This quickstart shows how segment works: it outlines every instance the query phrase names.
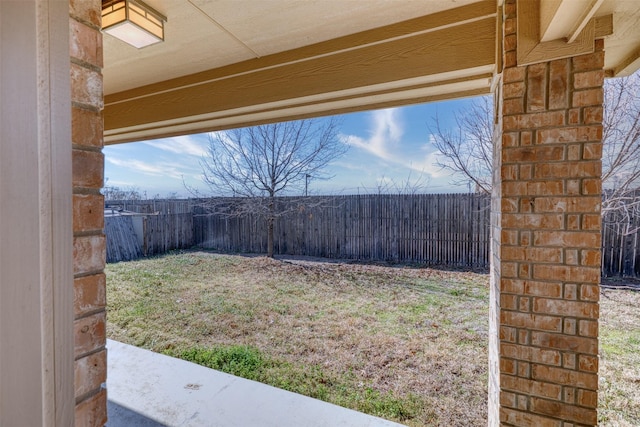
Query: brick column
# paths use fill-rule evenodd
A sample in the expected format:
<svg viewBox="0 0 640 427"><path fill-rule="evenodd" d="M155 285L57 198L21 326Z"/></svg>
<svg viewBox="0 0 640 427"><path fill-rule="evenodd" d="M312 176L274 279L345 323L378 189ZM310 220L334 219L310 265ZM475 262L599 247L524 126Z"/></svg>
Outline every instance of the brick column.
<svg viewBox="0 0 640 427"><path fill-rule="evenodd" d="M494 267L492 281L491 324L495 338L490 344L490 425L557 426L595 425L597 421L598 355L598 309L601 237L600 233L603 73L604 54L602 41L596 41L596 51L590 54L525 66L516 66L516 0L506 0L504 7L504 70L495 100L502 114L497 126L493 205Z"/></svg>
<svg viewBox="0 0 640 427"><path fill-rule="evenodd" d="M101 0L70 0L70 39L72 106L73 180L74 281L75 382L76 410L75 427L103 426L106 422L106 392L101 386L106 380L105 320L106 284L104 272L105 258L104 215L104 200L99 191L103 184L103 124L101 113L103 106L102 76L101 71L103 65L101 23Z"/></svg>

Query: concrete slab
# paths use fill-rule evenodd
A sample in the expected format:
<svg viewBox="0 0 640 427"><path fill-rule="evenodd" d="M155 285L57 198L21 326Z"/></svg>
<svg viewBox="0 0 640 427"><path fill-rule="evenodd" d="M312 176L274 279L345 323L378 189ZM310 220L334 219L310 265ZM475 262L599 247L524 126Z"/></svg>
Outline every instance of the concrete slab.
<svg viewBox="0 0 640 427"><path fill-rule="evenodd" d="M108 427L148 426L233 427L401 427L399 424L259 383L230 375L178 359L155 353L115 341L107 340L108 354Z"/></svg>

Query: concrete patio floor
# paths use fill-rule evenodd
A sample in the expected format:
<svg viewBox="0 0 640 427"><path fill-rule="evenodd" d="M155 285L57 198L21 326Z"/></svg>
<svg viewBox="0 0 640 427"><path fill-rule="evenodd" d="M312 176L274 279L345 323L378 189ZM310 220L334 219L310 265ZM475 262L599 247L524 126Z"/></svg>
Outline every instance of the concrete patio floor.
<svg viewBox="0 0 640 427"><path fill-rule="evenodd" d="M108 427L157 427L161 426L254 427L399 427L402 425L260 383L230 375L178 359L166 356L108 339L107 343L108 353Z"/></svg>

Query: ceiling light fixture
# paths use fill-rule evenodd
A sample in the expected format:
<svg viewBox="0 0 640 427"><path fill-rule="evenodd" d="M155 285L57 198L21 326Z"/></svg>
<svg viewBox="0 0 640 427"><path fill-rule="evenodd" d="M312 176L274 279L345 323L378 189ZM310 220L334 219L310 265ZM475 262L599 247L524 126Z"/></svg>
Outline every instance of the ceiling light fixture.
<svg viewBox="0 0 640 427"><path fill-rule="evenodd" d="M104 32L113 36L139 49L159 42L164 41L164 22L166 22L167 18L141 1L137 0L111 0L102 2L102 27Z"/></svg>

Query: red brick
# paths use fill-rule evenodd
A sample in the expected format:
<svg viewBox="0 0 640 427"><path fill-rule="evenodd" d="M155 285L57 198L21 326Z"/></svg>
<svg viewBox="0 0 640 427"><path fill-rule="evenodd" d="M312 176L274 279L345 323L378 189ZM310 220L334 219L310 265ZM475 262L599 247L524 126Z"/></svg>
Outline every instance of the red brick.
<svg viewBox="0 0 640 427"><path fill-rule="evenodd" d="M518 245L518 232L514 230L502 230L501 233L501 241L503 245L514 245L512 246Z"/></svg>
<svg viewBox="0 0 640 427"><path fill-rule="evenodd" d="M504 61L502 62L504 62L503 66L507 68L517 66L517 52L515 51L507 51L509 52L504 52L504 57L503 55Z"/></svg>
<svg viewBox="0 0 640 427"><path fill-rule="evenodd" d="M521 162L535 162L556 161L560 161L564 159L564 146L557 146L537 147L508 148L502 149L502 158L504 163Z"/></svg>
<svg viewBox="0 0 640 427"><path fill-rule="evenodd" d="M562 294L562 286L560 283L540 282L532 281L528 281L524 283L524 292L520 292L527 295L556 298L560 298Z"/></svg>
<svg viewBox="0 0 640 427"><path fill-rule="evenodd" d="M74 237L73 242L74 270L74 274L94 273L101 272L104 268L106 260L106 244L104 235L92 235L84 236Z"/></svg>
<svg viewBox="0 0 640 427"><path fill-rule="evenodd" d="M585 160L590 160L595 159L599 160L602 156L603 145L599 142L594 143L585 143L583 146L583 151L582 155Z"/></svg>
<svg viewBox="0 0 640 427"><path fill-rule="evenodd" d="M600 212L601 198L598 196L583 197L538 197L535 199L534 206L536 212L540 213L555 212L578 213L585 213Z"/></svg>
<svg viewBox="0 0 640 427"><path fill-rule="evenodd" d="M564 247L579 248L596 248L599 246L601 239L600 233L590 232L580 232L538 231L534 231L534 245L539 246Z"/></svg>
<svg viewBox="0 0 640 427"><path fill-rule="evenodd" d="M576 300L577 298L577 285L575 284L565 284L564 287L564 298L568 300Z"/></svg>
<svg viewBox="0 0 640 427"><path fill-rule="evenodd" d="M524 82L526 69L525 67L512 67L504 70L503 77L503 83L520 82Z"/></svg>
<svg viewBox="0 0 640 427"><path fill-rule="evenodd" d="M521 312L530 312L531 303L531 299L527 297L519 297L518 300L518 310Z"/></svg>
<svg viewBox="0 0 640 427"><path fill-rule="evenodd" d="M84 0L70 0L70 16L82 21L89 23L99 29L101 25L101 3L94 1L93 2Z"/></svg>
<svg viewBox="0 0 640 427"><path fill-rule="evenodd" d="M502 279L500 282L500 292L505 293L522 294L524 289L524 282L520 280L506 279Z"/></svg>
<svg viewBox="0 0 640 427"><path fill-rule="evenodd" d="M562 422L557 420L537 415L527 412L523 412L507 408L500 408L500 422L506 425L519 426L553 427L562 427Z"/></svg>
<svg viewBox="0 0 640 427"><path fill-rule="evenodd" d="M584 179L582 183L582 194L587 195L598 195L602 193L602 181L599 179Z"/></svg>
<svg viewBox="0 0 640 427"><path fill-rule="evenodd" d="M599 88L604 84L604 70L600 69L596 70L584 72L578 72L574 74L574 89Z"/></svg>
<svg viewBox="0 0 640 427"><path fill-rule="evenodd" d="M601 264L601 251L598 249L591 250L581 250L581 265L586 266L596 267L600 268Z"/></svg>
<svg viewBox="0 0 640 427"><path fill-rule="evenodd" d="M564 252L564 260L565 264L570 265L580 265L579 259L579 255L578 250L574 249L565 249Z"/></svg>
<svg viewBox="0 0 640 427"><path fill-rule="evenodd" d="M567 335L575 335L576 333L576 320L571 318L568 318L564 319L562 332Z"/></svg>
<svg viewBox="0 0 640 427"><path fill-rule="evenodd" d="M541 129L537 131L537 144L555 144L565 142L587 142L589 141L600 142L602 138L602 128L598 125L593 125L589 126L567 127L548 129Z"/></svg>
<svg viewBox="0 0 640 427"><path fill-rule="evenodd" d="M103 84L102 75L94 69L86 68L74 63L71 63L70 73L72 85L71 98L73 102L89 106L100 110L104 107L103 96Z"/></svg>
<svg viewBox="0 0 640 427"><path fill-rule="evenodd" d="M518 328L522 328L555 332L562 332L562 317L538 315L530 313L514 312L504 310L506 311L501 311L500 320L502 325Z"/></svg>
<svg viewBox="0 0 640 427"><path fill-rule="evenodd" d="M501 375L500 379L502 388L511 391L539 397L554 398L560 399L561 395L562 387L556 384L534 381L507 375Z"/></svg>
<svg viewBox="0 0 640 427"><path fill-rule="evenodd" d="M75 427L95 427L104 426L107 421L107 397L106 390L101 390L100 392L77 404L75 410Z"/></svg>
<svg viewBox="0 0 640 427"><path fill-rule="evenodd" d="M583 110L584 120L584 124L601 124L603 120L603 107L599 106L594 107L585 107Z"/></svg>
<svg viewBox="0 0 640 427"><path fill-rule="evenodd" d="M598 399L595 391L579 389L577 395L577 401L579 405L590 408L596 408Z"/></svg>
<svg viewBox="0 0 640 427"><path fill-rule="evenodd" d="M505 326L501 326L499 332L499 336L502 341L516 342L516 329L509 327Z"/></svg>
<svg viewBox="0 0 640 427"><path fill-rule="evenodd" d="M540 163L535 165L534 179L575 178L593 178L601 175L601 163L598 161L577 161L573 162L565 161L567 162L547 163Z"/></svg>
<svg viewBox="0 0 640 427"><path fill-rule="evenodd" d="M581 336L596 337L598 336L598 325L597 321L585 320L580 320L579 325L578 332Z"/></svg>
<svg viewBox="0 0 640 427"><path fill-rule="evenodd" d="M74 369L75 373L75 395L77 399L84 395L100 388L102 383L106 382L106 373L107 369L106 356L106 350L99 351L101 352L91 354L88 356L76 360Z"/></svg>
<svg viewBox="0 0 640 427"><path fill-rule="evenodd" d="M511 51L516 49L517 45L517 38L516 34L509 34L504 37L504 50L507 51Z"/></svg>
<svg viewBox="0 0 640 427"><path fill-rule="evenodd" d="M578 56L572 58L573 66L573 71L575 72L593 70L601 70L604 66L604 52L600 51L595 53Z"/></svg>
<svg viewBox="0 0 640 427"><path fill-rule="evenodd" d="M600 88L596 89L591 89L573 92L572 97L572 106L575 107L600 106L603 102L603 90Z"/></svg>
<svg viewBox="0 0 640 427"><path fill-rule="evenodd" d="M503 12L505 17L510 17L512 18L516 16L516 3L514 2L505 1L504 4L504 12Z"/></svg>
<svg viewBox="0 0 640 427"><path fill-rule="evenodd" d="M502 144L503 148L508 147L515 147L519 145L519 135L521 135L517 132L506 132L502 134Z"/></svg>
<svg viewBox="0 0 640 427"><path fill-rule="evenodd" d="M516 180L518 176L517 173L518 169L518 165L503 165L501 168L501 176L503 181Z"/></svg>
<svg viewBox="0 0 640 427"><path fill-rule="evenodd" d="M569 60L565 59L551 61L549 68L550 71L549 76L549 109L564 109L568 107L568 94L569 64Z"/></svg>
<svg viewBox="0 0 640 427"><path fill-rule="evenodd" d="M84 316L89 313L99 311L104 309L106 305L106 277L104 273L99 273L94 275L86 276L74 279L74 312L76 317Z"/></svg>
<svg viewBox="0 0 640 427"><path fill-rule="evenodd" d="M518 181L511 183L503 183L503 196L506 194L516 194L520 196L542 196L550 194L561 194L562 192L564 181L560 180L547 180L543 181Z"/></svg>
<svg viewBox="0 0 640 427"><path fill-rule="evenodd" d="M533 213L529 214L511 214L505 213L503 216L502 226L505 228L526 228L549 229L558 229L562 228L564 222L564 218L562 214L537 214Z"/></svg>
<svg viewBox="0 0 640 427"><path fill-rule="evenodd" d="M590 425L596 425L597 421L597 414L595 410L586 410L579 408L574 405L565 404L557 401L553 401L534 397L530 399L530 409L532 412L559 418L569 421L574 421L578 423Z"/></svg>
<svg viewBox="0 0 640 427"><path fill-rule="evenodd" d="M567 160L572 161L574 161L581 160L582 154L582 146L579 144L572 144L567 147Z"/></svg>
<svg viewBox="0 0 640 427"><path fill-rule="evenodd" d="M528 67L527 84L527 112L532 112L543 111L546 107L545 103L546 99L546 63L542 63L540 64L535 64Z"/></svg>
<svg viewBox="0 0 640 427"><path fill-rule="evenodd" d="M104 157L102 153L98 151L90 151L74 149L72 156L72 167L73 183L74 187L100 189L103 185L103 171Z"/></svg>
<svg viewBox="0 0 640 427"><path fill-rule="evenodd" d="M569 231L575 231L580 230L580 215L578 214L569 214L571 215L567 215L567 222L566 229Z"/></svg>
<svg viewBox="0 0 640 427"><path fill-rule="evenodd" d="M505 99L503 103L503 110L505 114L519 114L524 113L524 99L520 97L517 98Z"/></svg>
<svg viewBox="0 0 640 427"><path fill-rule="evenodd" d="M517 81L512 83L507 83L503 85L503 95L504 99L517 98L522 98L525 93L525 86L524 82ZM505 111L505 114L512 114L507 111Z"/></svg>
<svg viewBox="0 0 640 427"><path fill-rule="evenodd" d="M518 264L513 262L502 262L501 269L502 276L506 278L518 278Z"/></svg>
<svg viewBox="0 0 640 427"><path fill-rule="evenodd" d="M79 22L74 19L70 19L70 55L71 57L97 67L103 67L103 57L102 34L98 28L92 27Z"/></svg>
<svg viewBox="0 0 640 427"><path fill-rule="evenodd" d="M500 308L503 310L516 310L518 306L517 300L517 296L508 294L501 294L500 297Z"/></svg>
<svg viewBox="0 0 640 427"><path fill-rule="evenodd" d="M526 181L527 180L531 180L533 176L533 166L529 164L523 164L519 165L519 176L520 180Z"/></svg>
<svg viewBox="0 0 640 427"><path fill-rule="evenodd" d="M516 371L516 364L514 360L502 358L500 360L500 372L504 374L508 374L515 375Z"/></svg>
<svg viewBox="0 0 640 427"><path fill-rule="evenodd" d="M503 117L503 129L507 131L534 129L542 127L563 126L565 122L565 116L563 111L553 111L551 112L541 112L525 114L516 114Z"/></svg>
<svg viewBox="0 0 640 427"><path fill-rule="evenodd" d="M597 350L597 340L593 338L563 335L563 334L552 333L541 331L532 331L532 345L565 351L592 354L596 354ZM564 382L553 381L563 384L571 384L571 382L566 383ZM590 388L590 386L585 386L585 388Z"/></svg>
<svg viewBox="0 0 640 427"><path fill-rule="evenodd" d="M518 277L522 279L526 279L531 278L531 266L530 264L520 263L518 267Z"/></svg>
<svg viewBox="0 0 640 427"><path fill-rule="evenodd" d="M505 36L516 33L516 19L514 18L508 18L504 20L504 32Z"/></svg>
<svg viewBox="0 0 640 427"><path fill-rule="evenodd" d="M591 267L562 265L553 265L537 264L539 265L534 265L533 278L537 280L553 280L568 281L570 280L589 283L598 283L600 276L600 269Z"/></svg>
<svg viewBox="0 0 640 427"><path fill-rule="evenodd" d="M503 198L501 201L501 210L503 213L514 212L518 212L518 200L517 198L513 198L509 199Z"/></svg>
<svg viewBox="0 0 640 427"><path fill-rule="evenodd" d="M581 284L580 289L580 300L593 301L597 302L599 299L599 286L597 285Z"/></svg>
<svg viewBox="0 0 640 427"><path fill-rule="evenodd" d="M598 356L583 355L579 355L579 370L587 372L597 373L598 369Z"/></svg>
<svg viewBox="0 0 640 427"><path fill-rule="evenodd" d="M526 362L518 361L517 366L517 376L518 376L522 378L529 378L530 374L530 364Z"/></svg>
<svg viewBox="0 0 640 427"><path fill-rule="evenodd" d="M73 194L73 232L102 231L104 227L104 197L99 194L94 194L90 195L86 194Z"/></svg>
<svg viewBox="0 0 640 427"><path fill-rule="evenodd" d="M556 366L560 366L561 360L561 355L559 351L555 350L526 346L508 343L503 343L501 346L501 354L506 357L521 360L525 360L530 362Z"/></svg>
<svg viewBox="0 0 640 427"><path fill-rule="evenodd" d="M500 393L500 403L502 406L511 407L516 407L516 395L513 393L504 392Z"/></svg>
<svg viewBox="0 0 640 427"><path fill-rule="evenodd" d="M101 114L97 112L89 110L73 107L72 110L72 141L74 145L99 148L103 147L103 120Z"/></svg>
<svg viewBox="0 0 640 427"><path fill-rule="evenodd" d="M576 366L576 355L573 353L563 353L562 362L562 367L566 369L575 370Z"/></svg>
<svg viewBox="0 0 640 427"><path fill-rule="evenodd" d="M104 348L106 343L105 312L101 312L74 321L75 349L75 356L78 358L85 354Z"/></svg>

